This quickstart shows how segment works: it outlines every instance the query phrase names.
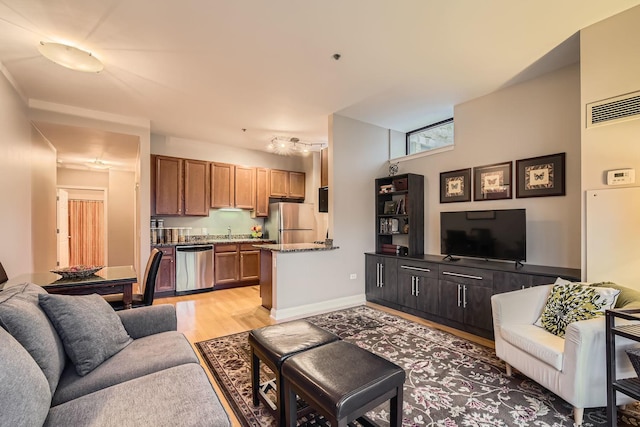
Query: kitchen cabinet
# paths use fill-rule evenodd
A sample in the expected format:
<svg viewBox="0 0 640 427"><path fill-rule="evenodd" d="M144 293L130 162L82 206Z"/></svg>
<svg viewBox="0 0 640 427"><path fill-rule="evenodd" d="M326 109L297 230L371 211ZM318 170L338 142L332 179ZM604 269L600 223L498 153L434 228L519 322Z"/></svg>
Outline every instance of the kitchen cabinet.
<svg viewBox="0 0 640 427"><path fill-rule="evenodd" d="M256 169L252 167L239 166L235 166L235 183L234 187L235 195L235 207L237 208L250 210L255 208L256 190Z"/></svg>
<svg viewBox="0 0 640 427"><path fill-rule="evenodd" d="M375 302L381 301L397 302L397 260L392 258L388 258L371 255L366 255L365 278L367 298Z"/></svg>
<svg viewBox="0 0 640 427"><path fill-rule="evenodd" d="M163 156L152 156L152 213L156 215L181 215L183 210L183 159Z"/></svg>
<svg viewBox="0 0 640 427"><path fill-rule="evenodd" d="M506 292L525 287L552 283L559 277L573 281L580 281L581 270L568 268L528 265L515 269L514 263L481 260L464 258L454 263L444 259L442 255L401 256L388 254L368 253L365 256L365 283L367 300L415 315L486 338L493 339L491 296L496 293Z"/></svg>
<svg viewBox="0 0 640 427"><path fill-rule="evenodd" d="M151 190L151 215L184 216L182 215L205 216L209 215L209 163L205 161L177 158L165 156L152 156Z"/></svg>
<svg viewBox="0 0 640 427"><path fill-rule="evenodd" d="M403 306L409 307L423 312L438 315L439 309L438 264L433 264L399 259L397 273L398 303Z"/></svg>
<svg viewBox="0 0 640 427"><path fill-rule="evenodd" d="M253 214L256 217L268 217L269 211L269 170L265 168L256 168L256 187L255 208Z"/></svg>
<svg viewBox="0 0 640 427"><path fill-rule="evenodd" d="M210 199L212 208L230 208L235 207L235 166L231 164L215 163L211 163L211 182L210 186L211 190L211 195Z"/></svg>
<svg viewBox="0 0 640 427"><path fill-rule="evenodd" d="M301 172L271 169L270 172L270 197L276 198L305 199L305 173Z"/></svg>
<svg viewBox="0 0 640 427"><path fill-rule="evenodd" d="M244 243L240 244L226 243L214 245L214 258L215 286L226 285L242 285L255 284L259 283L260 277L260 250L253 247L253 244Z"/></svg>
<svg viewBox="0 0 640 427"><path fill-rule="evenodd" d="M184 159L184 215L208 216L209 212L209 163L204 161Z"/></svg>
<svg viewBox="0 0 640 427"><path fill-rule="evenodd" d="M175 248L172 246L157 247L163 254L160 263L157 275L154 296L165 296L174 295L176 286L175 281L176 272L175 269Z"/></svg>

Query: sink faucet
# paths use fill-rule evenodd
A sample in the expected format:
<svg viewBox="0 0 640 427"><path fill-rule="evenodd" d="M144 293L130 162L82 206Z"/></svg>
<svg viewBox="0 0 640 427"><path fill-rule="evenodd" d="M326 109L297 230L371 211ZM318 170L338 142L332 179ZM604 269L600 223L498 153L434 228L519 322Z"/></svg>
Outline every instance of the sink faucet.
<svg viewBox="0 0 640 427"><path fill-rule="evenodd" d="M231 239L231 228L229 225L227 228L227 238Z"/></svg>

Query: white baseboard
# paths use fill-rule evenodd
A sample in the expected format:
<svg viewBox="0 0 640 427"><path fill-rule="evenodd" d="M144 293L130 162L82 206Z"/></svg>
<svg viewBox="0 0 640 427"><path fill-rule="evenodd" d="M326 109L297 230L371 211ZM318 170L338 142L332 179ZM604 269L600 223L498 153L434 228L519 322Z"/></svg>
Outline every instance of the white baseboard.
<svg viewBox="0 0 640 427"><path fill-rule="evenodd" d="M353 296L345 297L317 303L293 307L279 310L272 308L270 312L270 317L277 321L293 320L309 316L347 308L348 308L366 304L366 294L360 294Z"/></svg>

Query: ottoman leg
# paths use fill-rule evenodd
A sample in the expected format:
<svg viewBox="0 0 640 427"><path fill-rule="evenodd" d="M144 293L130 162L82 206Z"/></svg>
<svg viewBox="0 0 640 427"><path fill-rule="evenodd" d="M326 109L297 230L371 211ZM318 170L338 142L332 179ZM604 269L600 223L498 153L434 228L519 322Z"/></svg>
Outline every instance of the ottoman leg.
<svg viewBox="0 0 640 427"><path fill-rule="evenodd" d="M390 427L402 427L402 418L403 396L403 384L402 386L397 387L397 391L395 396L391 398L390 403Z"/></svg>
<svg viewBox="0 0 640 427"><path fill-rule="evenodd" d="M284 381L284 388L283 392L284 398L283 406L284 410L282 414L283 416L280 421L279 425L289 427L296 427L297 423L297 396L293 389L289 386L288 382Z"/></svg>
<svg viewBox="0 0 640 427"><path fill-rule="evenodd" d="M260 360L255 353L253 347L251 349L251 375L252 397L253 406L257 406L259 403L258 397L258 393L260 385L259 380L260 364Z"/></svg>

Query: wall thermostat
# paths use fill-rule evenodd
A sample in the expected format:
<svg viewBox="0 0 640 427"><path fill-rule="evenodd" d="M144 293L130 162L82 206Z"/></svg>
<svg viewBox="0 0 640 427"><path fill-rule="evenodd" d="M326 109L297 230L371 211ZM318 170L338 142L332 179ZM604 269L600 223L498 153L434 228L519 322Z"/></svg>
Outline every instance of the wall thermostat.
<svg viewBox="0 0 640 427"><path fill-rule="evenodd" d="M624 169L612 170L607 172L607 185L620 185L633 184L635 181L635 169Z"/></svg>

